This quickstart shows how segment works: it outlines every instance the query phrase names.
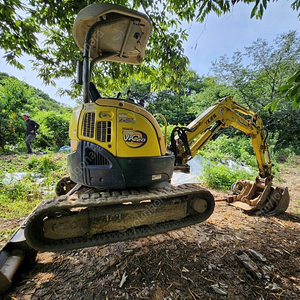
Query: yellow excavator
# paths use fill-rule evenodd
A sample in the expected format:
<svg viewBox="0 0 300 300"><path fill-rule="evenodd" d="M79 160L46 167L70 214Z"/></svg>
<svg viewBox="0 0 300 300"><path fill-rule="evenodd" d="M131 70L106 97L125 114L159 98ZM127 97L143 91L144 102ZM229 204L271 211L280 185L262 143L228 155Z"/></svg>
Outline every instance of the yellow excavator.
<svg viewBox="0 0 300 300"><path fill-rule="evenodd" d="M93 67L98 61L112 61L121 63L140 64L145 56L145 48L151 32L151 24L147 16L139 12L116 5L105 3L97 3L88 6L79 12L73 28L73 36L79 48L83 53L83 62L78 65L77 72L78 82L83 84L83 103L74 108L70 123L71 152L68 156L69 176L61 179L58 183L56 189L57 196L39 204L0 252L0 292L5 292L10 285L13 276L25 256L32 251L63 251L112 243L156 234L202 222L209 218L214 209L215 201L212 193L196 184L171 185L173 170L187 172L189 168L188 163L221 128L233 126L251 137L260 175L253 182L241 180L233 184L233 194L227 198L229 203L265 216L274 215L284 212L289 204L288 188L273 187L271 165L265 131L260 116L234 101L230 96L219 100L200 115L186 127L175 127L171 135L171 142L167 145L166 136L167 122L161 114L151 115L144 107L144 100L133 100L128 94L123 99L120 94L113 98L102 97L91 80ZM156 118L162 118L165 125L164 135Z"/></svg>

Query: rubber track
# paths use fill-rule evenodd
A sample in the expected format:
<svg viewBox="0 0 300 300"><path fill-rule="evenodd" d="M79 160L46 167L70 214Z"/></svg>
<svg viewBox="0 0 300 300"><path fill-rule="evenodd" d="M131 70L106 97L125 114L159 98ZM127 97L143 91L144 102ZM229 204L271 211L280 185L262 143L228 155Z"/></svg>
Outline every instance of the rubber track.
<svg viewBox="0 0 300 300"><path fill-rule="evenodd" d="M188 226L205 221L212 213L214 209L214 198L210 192L195 184L185 184L180 186L173 186L165 188L147 190L141 189L95 193L89 194L76 194L69 196L60 196L52 198L36 207L36 208L27 219L26 223L25 232L26 242L33 248L39 251L62 251L102 245L116 242L129 240L165 232ZM191 196L196 195L207 200L208 207L205 213L199 213L195 215L188 216L178 221L168 221L157 224L153 226L142 226L128 229L124 232L116 231L96 234L89 237L85 236L59 240L48 239L43 237L42 222L42 217L60 210L82 207L83 208L89 208L119 204L126 202L139 203L143 200L160 200Z"/></svg>

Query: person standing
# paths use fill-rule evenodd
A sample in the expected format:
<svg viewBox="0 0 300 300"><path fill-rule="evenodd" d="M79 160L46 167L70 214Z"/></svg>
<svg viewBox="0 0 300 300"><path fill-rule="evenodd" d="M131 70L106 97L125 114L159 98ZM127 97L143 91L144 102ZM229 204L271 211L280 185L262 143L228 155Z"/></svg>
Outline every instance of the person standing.
<svg viewBox="0 0 300 300"><path fill-rule="evenodd" d="M32 154L32 146L31 144L33 140L36 136L36 132L40 126L41 125L32 119L30 119L30 114L26 112L22 114L23 119L26 121L26 138L25 142L27 147L28 152L26 153L31 154Z"/></svg>

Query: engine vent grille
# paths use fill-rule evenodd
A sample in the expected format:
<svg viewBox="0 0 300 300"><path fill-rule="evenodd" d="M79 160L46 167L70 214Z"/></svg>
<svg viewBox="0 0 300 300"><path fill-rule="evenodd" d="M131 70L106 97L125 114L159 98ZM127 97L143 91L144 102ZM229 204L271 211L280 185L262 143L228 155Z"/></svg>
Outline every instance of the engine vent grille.
<svg viewBox="0 0 300 300"><path fill-rule="evenodd" d="M96 139L100 142L111 142L111 121L98 121L97 124L97 133Z"/></svg>
<svg viewBox="0 0 300 300"><path fill-rule="evenodd" d="M86 165L91 165L106 166L110 165L110 161L103 156L101 154L97 153L91 149L90 148L86 148L85 151L85 161Z"/></svg>
<svg viewBox="0 0 300 300"><path fill-rule="evenodd" d="M95 113L93 112L87 112L84 117L83 132L83 136L91 138L94 138L94 134L95 120Z"/></svg>

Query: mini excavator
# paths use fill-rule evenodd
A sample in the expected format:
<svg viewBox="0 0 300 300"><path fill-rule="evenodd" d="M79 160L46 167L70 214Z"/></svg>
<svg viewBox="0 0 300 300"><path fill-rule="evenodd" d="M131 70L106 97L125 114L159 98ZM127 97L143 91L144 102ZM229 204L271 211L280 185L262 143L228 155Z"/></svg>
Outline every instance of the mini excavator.
<svg viewBox="0 0 300 300"><path fill-rule="evenodd" d="M57 183L56 196L38 205L13 236L2 249L0 255L0 292L4 293L9 287L13 276L25 256L34 251L63 251L129 240L165 232L206 221L214 211L215 202L212 193L197 184L172 185L171 180L174 170L186 172L189 170L188 161L194 157L199 149L203 148L220 129L231 126L250 136L258 165L259 175L254 181L240 180L233 185L233 195L228 197L228 202L245 210L268 216L276 215L285 211L289 204L289 196L287 188L273 187L272 182L273 176L271 171L272 165L269 154L265 131L260 116L234 101L232 97L226 97L213 104L186 127L175 127L171 135L171 143L167 144L166 135L162 133L157 118L162 118L166 128L167 122L161 114L153 116L144 108L144 99L137 101L128 96L122 99L119 95L113 98L102 97L91 80L93 67L98 61L109 61L132 64L141 64L145 55L145 48L151 32L151 24L147 16L139 12L116 5L105 3L95 3L81 10L76 18L73 29L73 36L79 48L83 53L83 61L77 68L78 82L83 85L83 103L74 108L70 123L69 132L71 143L71 152L68 156L69 176L63 178Z"/></svg>

